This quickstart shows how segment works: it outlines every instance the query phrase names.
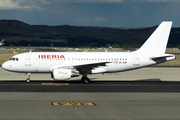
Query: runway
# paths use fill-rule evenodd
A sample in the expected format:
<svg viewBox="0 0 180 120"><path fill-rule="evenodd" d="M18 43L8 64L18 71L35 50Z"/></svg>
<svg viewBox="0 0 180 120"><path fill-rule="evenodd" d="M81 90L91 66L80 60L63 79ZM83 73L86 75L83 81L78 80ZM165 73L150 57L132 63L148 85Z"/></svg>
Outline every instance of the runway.
<svg viewBox="0 0 180 120"><path fill-rule="evenodd" d="M120 73L116 73L101 75L90 75L91 83L87 84L81 83L80 77L74 78L68 81L54 81L51 79L49 74L32 74L30 83L26 83L26 74L17 73L13 73L5 71L0 68L0 120L25 120L23 119L32 120L51 120L49 119L58 120L60 119L65 120L137 120L180 120L180 78L179 74L180 68L160 67L154 67L152 68L145 68L137 70Z"/></svg>
<svg viewBox="0 0 180 120"><path fill-rule="evenodd" d="M33 81L30 83L28 83L20 81L1 81L0 84L0 91L3 92L121 92L119 93L126 92L132 93L136 92L140 92L143 93L147 92L160 93L158 92L165 93L179 93L180 91L180 82L171 82L153 81L149 80L149 81L107 81L104 82L100 81L91 82L90 84L85 84L80 81L59 82L45 81L44 82L40 81Z"/></svg>

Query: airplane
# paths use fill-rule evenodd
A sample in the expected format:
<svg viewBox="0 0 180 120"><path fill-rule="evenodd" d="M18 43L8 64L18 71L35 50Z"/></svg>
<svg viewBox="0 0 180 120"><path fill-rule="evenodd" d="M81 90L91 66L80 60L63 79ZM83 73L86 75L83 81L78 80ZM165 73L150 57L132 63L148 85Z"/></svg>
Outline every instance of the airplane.
<svg viewBox="0 0 180 120"><path fill-rule="evenodd" d="M0 43L0 46L4 45L5 43L4 44L5 39L2 39Z"/></svg>
<svg viewBox="0 0 180 120"><path fill-rule="evenodd" d="M91 81L88 77L89 74L109 73L126 71L131 70L137 69L161 63L172 60L176 58L176 56L172 54L166 54L165 52L172 24L172 21L163 21L158 27L146 41L138 50L131 52L30 52L22 53L15 55L9 60L2 64L2 69L13 72L26 73L28 74L26 81L30 83L30 77L31 73L50 73L52 78L57 81L62 80L67 80L77 76L82 75L81 81L85 83L89 83Z"/></svg>

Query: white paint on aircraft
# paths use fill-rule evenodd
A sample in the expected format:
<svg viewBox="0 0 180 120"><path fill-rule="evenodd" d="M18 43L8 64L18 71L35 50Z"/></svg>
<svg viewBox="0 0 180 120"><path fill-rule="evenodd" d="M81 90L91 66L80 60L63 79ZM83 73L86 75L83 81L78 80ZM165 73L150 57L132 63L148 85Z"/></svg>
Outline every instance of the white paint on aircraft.
<svg viewBox="0 0 180 120"><path fill-rule="evenodd" d="M26 73L51 73L52 78L55 80L65 80L81 75L83 76L81 80L86 83L89 83L90 79L87 76L87 74L109 73L114 72L118 72L136 69L165 62L171 60L175 59L175 55L171 54L165 54L166 47L169 36L170 30L171 30L172 22L162 22L159 26L154 32L142 46L141 48L136 51L132 52L31 52L23 53L15 55L9 60L5 62L2 66L5 70L13 72ZM27 82L31 81L30 80L30 74L28 74Z"/></svg>

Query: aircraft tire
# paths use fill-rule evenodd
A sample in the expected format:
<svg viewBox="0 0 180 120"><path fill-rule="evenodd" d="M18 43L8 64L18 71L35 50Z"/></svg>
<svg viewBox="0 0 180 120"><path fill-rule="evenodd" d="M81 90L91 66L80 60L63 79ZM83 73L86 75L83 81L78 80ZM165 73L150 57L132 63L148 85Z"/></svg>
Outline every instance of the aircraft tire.
<svg viewBox="0 0 180 120"><path fill-rule="evenodd" d="M83 77L82 76L81 81L86 84L90 83L90 79L85 77Z"/></svg>
<svg viewBox="0 0 180 120"><path fill-rule="evenodd" d="M30 83L30 79L26 79L26 82L29 83Z"/></svg>

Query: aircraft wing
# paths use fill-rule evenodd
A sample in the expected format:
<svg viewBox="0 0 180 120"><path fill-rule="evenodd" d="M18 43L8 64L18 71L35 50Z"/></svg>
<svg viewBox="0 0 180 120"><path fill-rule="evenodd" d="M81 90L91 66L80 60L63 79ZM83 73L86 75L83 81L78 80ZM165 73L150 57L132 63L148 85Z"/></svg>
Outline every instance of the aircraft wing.
<svg viewBox="0 0 180 120"><path fill-rule="evenodd" d="M72 66L77 69L80 73L93 69L100 66L106 66L106 63L111 63L109 62L100 62L96 63L84 64L76 65Z"/></svg>
<svg viewBox="0 0 180 120"><path fill-rule="evenodd" d="M81 73L92 69L96 68L100 66L106 66L106 63L111 63L109 62L100 62L96 63L92 63L82 64L68 65L62 65L64 66L60 65L54 65L50 66L49 70L52 71L54 70L52 69L61 69L59 68L73 69L75 68L76 69Z"/></svg>

